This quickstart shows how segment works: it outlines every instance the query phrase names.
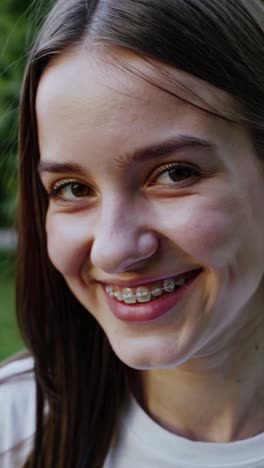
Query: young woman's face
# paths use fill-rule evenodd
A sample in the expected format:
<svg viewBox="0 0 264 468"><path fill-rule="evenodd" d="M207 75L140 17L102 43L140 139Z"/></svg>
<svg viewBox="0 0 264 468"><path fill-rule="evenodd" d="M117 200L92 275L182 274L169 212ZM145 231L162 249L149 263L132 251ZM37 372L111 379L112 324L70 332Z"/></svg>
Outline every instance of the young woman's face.
<svg viewBox="0 0 264 468"><path fill-rule="evenodd" d="M80 48L53 61L42 77L37 96L37 112L41 160L39 169L44 187L50 194L46 225L50 260L63 276L72 292L101 325L118 357L133 368L145 368L174 366L196 356L205 356L227 347L238 334L240 329L258 320L261 311L264 287L260 287L264 268L264 212L263 208L264 192L263 176L246 131L167 93L104 59L103 53L90 53ZM159 72L132 54L115 51L119 60L138 69L151 79L165 83L182 97L186 97L185 92L174 80L180 81L203 97L210 106L228 109L230 101L223 93L188 75L165 66ZM161 71L168 71L172 80L166 79Z"/></svg>

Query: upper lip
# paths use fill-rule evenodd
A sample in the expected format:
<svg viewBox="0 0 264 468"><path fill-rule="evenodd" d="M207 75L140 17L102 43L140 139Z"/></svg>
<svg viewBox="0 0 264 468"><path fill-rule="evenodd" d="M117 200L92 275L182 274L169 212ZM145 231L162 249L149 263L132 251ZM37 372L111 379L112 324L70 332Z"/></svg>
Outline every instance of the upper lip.
<svg viewBox="0 0 264 468"><path fill-rule="evenodd" d="M144 277L124 280L117 279L113 278L109 279L97 279L97 281L106 285L110 285L117 286L125 288L126 287L134 287L139 286L144 284L153 283L167 279L172 278L176 278L176 277L187 273L188 272L192 271L201 270L202 272L203 267L193 267L195 268L184 269L180 271L164 274L157 276Z"/></svg>

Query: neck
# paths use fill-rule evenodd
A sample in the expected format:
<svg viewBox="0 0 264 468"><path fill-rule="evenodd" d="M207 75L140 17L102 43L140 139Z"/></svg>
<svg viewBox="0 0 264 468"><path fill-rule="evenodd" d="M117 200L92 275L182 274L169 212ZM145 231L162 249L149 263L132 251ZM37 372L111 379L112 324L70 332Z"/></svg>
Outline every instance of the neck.
<svg viewBox="0 0 264 468"><path fill-rule="evenodd" d="M219 348L217 353L208 357L197 358L175 368L155 369L133 372L133 391L140 404L155 421L168 430L181 436L192 440L214 442L228 442L248 438L264 431L264 378L263 374L264 342L264 324L257 327L252 327L251 333L247 332L243 334L235 341L227 347L225 342L224 351Z"/></svg>

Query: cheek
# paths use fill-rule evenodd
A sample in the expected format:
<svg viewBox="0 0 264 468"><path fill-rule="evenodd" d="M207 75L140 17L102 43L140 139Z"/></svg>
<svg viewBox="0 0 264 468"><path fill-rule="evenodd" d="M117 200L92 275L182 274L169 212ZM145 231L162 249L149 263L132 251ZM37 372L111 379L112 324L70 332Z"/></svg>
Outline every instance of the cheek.
<svg viewBox="0 0 264 468"><path fill-rule="evenodd" d="M164 218L164 230L166 230L167 237L171 240L190 256L212 268L218 268L230 262L231 258L238 250L242 242L243 230L243 216L240 208L236 202L230 207L230 201L222 200L217 202L212 201L209 203L205 201L198 200L194 202L183 203L181 208L176 210L177 214L173 217L171 214Z"/></svg>
<svg viewBox="0 0 264 468"><path fill-rule="evenodd" d="M184 234L184 245L191 250L194 257L200 257L208 266L215 267L220 267L228 263L232 257L239 248L241 241L238 236L239 229L236 220L224 213L215 213L211 212L204 215L193 217L192 222L192 226L190 230Z"/></svg>
<svg viewBox="0 0 264 468"><path fill-rule="evenodd" d="M84 248L89 248L89 239L88 232L85 233L81 223L69 216L59 215L50 215L48 214L46 222L47 241L49 258L57 270L64 276L73 276L79 273L84 257Z"/></svg>

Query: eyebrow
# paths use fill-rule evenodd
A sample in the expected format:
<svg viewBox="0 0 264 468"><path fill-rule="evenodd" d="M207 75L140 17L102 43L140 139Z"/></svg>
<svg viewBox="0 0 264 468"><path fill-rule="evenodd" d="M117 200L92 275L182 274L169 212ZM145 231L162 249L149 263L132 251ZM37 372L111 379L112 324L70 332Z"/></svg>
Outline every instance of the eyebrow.
<svg viewBox="0 0 264 468"><path fill-rule="evenodd" d="M128 154L114 159L119 167L130 167L135 164L144 163L155 160L186 149L191 148L195 150L203 148L211 151L218 152L219 149L217 145L211 141L191 136L180 135L176 137L167 139L158 143L141 148L135 151Z"/></svg>
<svg viewBox="0 0 264 468"><path fill-rule="evenodd" d="M201 148L218 153L219 147L212 141L190 136L186 136L182 135L159 142L136 150L123 156L117 157L114 160L118 167L125 168L129 168L135 164L144 163L155 160L186 149L191 148L195 150ZM38 167L38 171L40 175L44 173L74 173L80 176L85 176L85 171L80 164L71 162L59 163L46 160L40 160Z"/></svg>
<svg viewBox="0 0 264 468"><path fill-rule="evenodd" d="M61 174L70 173L74 173L77 175L82 176L86 175L83 169L79 164L70 162L60 163L58 163L46 160L40 160L38 166L38 171L41 176L44 173L54 173Z"/></svg>

